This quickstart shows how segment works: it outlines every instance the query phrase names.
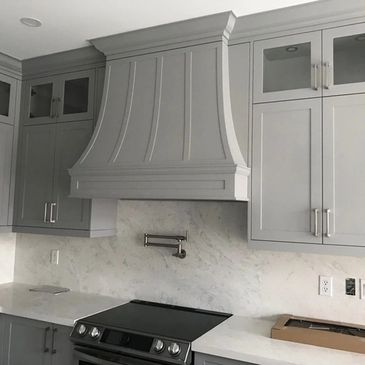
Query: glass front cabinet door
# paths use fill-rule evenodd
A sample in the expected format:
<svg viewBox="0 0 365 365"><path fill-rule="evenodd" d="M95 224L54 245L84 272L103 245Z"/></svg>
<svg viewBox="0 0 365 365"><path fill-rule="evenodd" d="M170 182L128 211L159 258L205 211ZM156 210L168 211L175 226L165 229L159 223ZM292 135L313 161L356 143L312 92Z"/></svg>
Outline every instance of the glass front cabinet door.
<svg viewBox="0 0 365 365"><path fill-rule="evenodd" d="M16 80L7 76L3 74L0 74L0 122L9 124L13 124L14 120L15 105L16 93Z"/></svg>
<svg viewBox="0 0 365 365"><path fill-rule="evenodd" d="M335 95L357 93L361 93L365 92L365 23L335 28L323 31L323 77L324 95Z"/></svg>
<svg viewBox="0 0 365 365"><path fill-rule="evenodd" d="M87 70L78 72L64 74L52 77L47 77L34 80L28 81L25 92L26 108L25 124L39 124L93 119L95 70Z"/></svg>
<svg viewBox="0 0 365 365"><path fill-rule="evenodd" d="M254 103L282 100L288 100L321 96L321 89L320 85L321 77L321 31L299 34L254 42Z"/></svg>

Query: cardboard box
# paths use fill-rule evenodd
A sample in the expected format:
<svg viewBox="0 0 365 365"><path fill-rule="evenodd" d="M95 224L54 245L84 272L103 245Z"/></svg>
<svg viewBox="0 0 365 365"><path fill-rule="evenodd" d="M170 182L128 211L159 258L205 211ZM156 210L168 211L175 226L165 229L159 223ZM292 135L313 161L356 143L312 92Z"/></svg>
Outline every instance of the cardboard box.
<svg viewBox="0 0 365 365"><path fill-rule="evenodd" d="M330 321L303 317L299 317L291 315L282 315L271 329L271 338L312 345L365 354L365 336L365 326L340 322Z"/></svg>

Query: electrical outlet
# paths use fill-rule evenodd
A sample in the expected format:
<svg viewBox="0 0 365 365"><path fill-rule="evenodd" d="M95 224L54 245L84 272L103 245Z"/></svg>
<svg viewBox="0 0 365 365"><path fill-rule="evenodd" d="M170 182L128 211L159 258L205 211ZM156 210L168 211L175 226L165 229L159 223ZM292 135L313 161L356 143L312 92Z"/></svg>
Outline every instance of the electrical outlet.
<svg viewBox="0 0 365 365"><path fill-rule="evenodd" d="M331 277L319 275L319 295L324 296L331 296L333 295L332 290L333 278Z"/></svg>
<svg viewBox="0 0 365 365"><path fill-rule="evenodd" d="M360 299L365 299L365 279L360 279L359 281L359 285Z"/></svg>
<svg viewBox="0 0 365 365"><path fill-rule="evenodd" d="M50 260L51 264L58 265L59 263L59 250L57 249L52 249L51 252L50 256Z"/></svg>

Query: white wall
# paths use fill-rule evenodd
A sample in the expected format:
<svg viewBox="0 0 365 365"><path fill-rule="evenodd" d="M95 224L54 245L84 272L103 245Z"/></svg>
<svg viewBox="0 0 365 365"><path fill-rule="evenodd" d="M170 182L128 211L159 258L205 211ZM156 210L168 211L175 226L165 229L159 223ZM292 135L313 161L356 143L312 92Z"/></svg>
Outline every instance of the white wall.
<svg viewBox="0 0 365 365"><path fill-rule="evenodd" d="M279 253L249 250L246 243L246 204L223 202L172 202L120 201L119 205L117 237L106 239L87 239L18 234L15 267L15 280L21 282L54 284L67 286L75 290L98 293L126 298L138 298L206 308L256 316L268 316L284 313L321 317L365 324L365 300L344 296L344 282L346 277L365 277L365 258L338 257L309 254ZM187 229L190 234L190 241L186 244L187 258L183 260L172 257L169 250L143 247L143 233L183 233ZM317 295L319 274L332 275L335 282L334 297L321 297ZM56 266L49 264L49 253L52 248L60 248L60 264Z"/></svg>
<svg viewBox="0 0 365 365"><path fill-rule="evenodd" d="M12 233L7 234L0 234L0 284L10 282L12 282L14 277L14 267L15 257L16 239L16 235Z"/></svg>

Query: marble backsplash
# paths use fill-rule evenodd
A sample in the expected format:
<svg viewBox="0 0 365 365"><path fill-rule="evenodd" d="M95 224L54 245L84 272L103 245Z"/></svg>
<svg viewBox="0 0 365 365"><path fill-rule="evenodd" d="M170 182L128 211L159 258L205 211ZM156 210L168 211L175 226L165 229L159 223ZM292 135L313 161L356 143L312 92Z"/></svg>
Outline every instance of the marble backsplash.
<svg viewBox="0 0 365 365"><path fill-rule="evenodd" d="M71 289L126 298L137 298L216 310L228 311L238 314L263 317L286 313L319 317L365 324L365 300L344 295L345 277L365 278L365 258L257 251L248 248L246 240L246 203L222 202L120 201L118 208L118 235L112 238L91 239L17 234L14 281L29 283L43 283L67 286ZM144 248L143 243L143 232L182 234L189 230L189 241L185 245L187 256L184 260L172 257L172 251L160 248ZM318 274L334 276L334 297L322 297L318 295ZM50 265L50 249L60 248L60 265Z"/></svg>
<svg viewBox="0 0 365 365"><path fill-rule="evenodd" d="M0 234L0 284L13 281L14 275L15 252L16 246L16 235L12 233L6 233L4 234Z"/></svg>

